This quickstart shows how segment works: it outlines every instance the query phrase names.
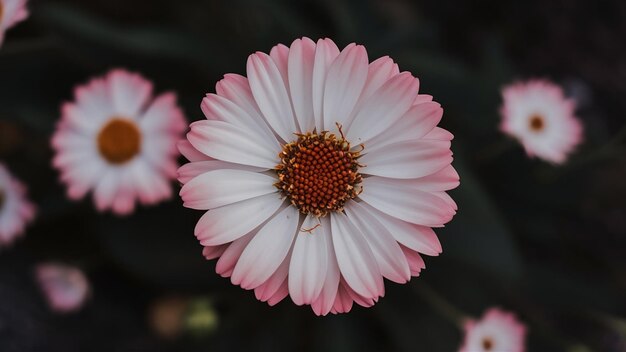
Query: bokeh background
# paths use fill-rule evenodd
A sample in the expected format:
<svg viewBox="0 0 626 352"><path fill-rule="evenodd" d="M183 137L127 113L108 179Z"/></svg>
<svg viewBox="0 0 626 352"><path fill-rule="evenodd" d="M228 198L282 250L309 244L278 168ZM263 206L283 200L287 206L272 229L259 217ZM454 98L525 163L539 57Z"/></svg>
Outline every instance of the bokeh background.
<svg viewBox="0 0 626 352"><path fill-rule="evenodd" d="M529 326L528 351L626 351L626 90L626 1L441 1L233 0L229 1L103 0L30 0L31 18L10 31L0 53L0 160L29 185L31 198L39 205L38 217L23 239L0 251L0 350L5 351L350 351L456 351L463 336L454 321L460 314L479 317L486 308L495 305L514 312ZM438 231L445 252L437 258L426 258L426 270L406 286L387 282L387 295L371 309L356 307L348 315L316 317L308 307L297 307L287 299L272 308L214 273L214 262L205 261L192 230L201 213L183 208L178 197L155 207L141 208L132 216L123 218L95 212L90 199L77 203L68 201L51 165L52 152L49 143L63 101L71 100L74 86L117 66L140 72L155 82L156 92L175 90L189 122L201 118L200 100L226 72L244 73L247 55L302 36L333 38L341 48L352 41L366 45L371 60L387 54L421 79L421 91L434 96L445 108L443 125L456 135L452 147L462 186L451 192L460 212L446 228ZM557 167L527 158L521 147L498 131L501 86L514 80L537 77L553 79L578 101L578 114L585 127L585 142L564 166ZM93 286L93 296L81 312L68 315L52 314L33 279L33 266L49 259L75 265L85 270Z"/></svg>

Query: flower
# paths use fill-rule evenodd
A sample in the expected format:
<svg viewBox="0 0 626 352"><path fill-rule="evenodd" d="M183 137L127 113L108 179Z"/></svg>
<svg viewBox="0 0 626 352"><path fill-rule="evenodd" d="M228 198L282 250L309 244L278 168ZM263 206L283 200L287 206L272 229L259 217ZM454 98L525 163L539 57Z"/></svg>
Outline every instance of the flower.
<svg viewBox="0 0 626 352"><path fill-rule="evenodd" d="M41 288L51 308L55 311L61 313L66 313L79 310L83 305L89 294L90 290L89 283L83 272L78 268L56 263L45 263L37 266L36 271L36 277Z"/></svg>
<svg viewBox="0 0 626 352"><path fill-rule="evenodd" d="M74 102L62 105L62 118L52 139L52 145L56 152L52 164L61 171L61 181L68 186L68 197L77 200L82 198L92 189L97 210L103 211L109 209L120 215L133 213L136 199L143 204L154 204L173 196L169 180L176 177L177 164L176 159L178 154L176 143L181 137L186 125L182 112L176 104L176 96L172 93L166 93L152 99L152 83L139 75L120 70L113 70L102 78L96 78L87 84L76 88Z"/></svg>
<svg viewBox="0 0 626 352"><path fill-rule="evenodd" d="M25 227L35 217L35 207L26 197L26 187L18 180L11 175L4 165L0 164L0 247L11 244L16 238L23 234Z"/></svg>
<svg viewBox="0 0 626 352"><path fill-rule="evenodd" d="M485 312L485 314L480 321L470 320L466 322L464 327L465 335L463 345L459 352L521 352L525 351L525 341L526 329L525 325L516 320L514 315L496 308L491 308Z"/></svg>
<svg viewBox="0 0 626 352"><path fill-rule="evenodd" d="M364 46L352 44L340 51L331 39L321 39L316 43L307 38L296 39L291 46L277 45L268 54L258 52L248 56L247 77L229 73L216 86L217 94L208 94L200 106L208 119L192 123L187 139L179 143L180 152L191 162L179 168L179 180L184 184L180 193L186 207L207 211L197 223L194 233L204 247L203 254L208 259L218 258L215 271L245 289L254 289L256 297L273 305L289 295L296 305L311 305L316 314L349 312L354 302L362 306L372 306L384 293L383 277L398 283L405 283L425 266L420 254L438 255L442 249L432 227L440 227L452 219L457 205L445 192L459 185L459 177L452 166L451 133L437 127L444 110L427 95L418 95L419 81L408 72L401 73L392 59L384 56L370 63Z"/></svg>
<svg viewBox="0 0 626 352"><path fill-rule="evenodd" d="M29 14L28 10L26 7L27 0L0 0L0 47L2 44L4 39L4 35L5 31L27 18Z"/></svg>
<svg viewBox="0 0 626 352"><path fill-rule="evenodd" d="M574 115L575 101L565 97L561 88L550 81L544 80L532 80L527 82L515 83L504 88L502 93L504 102L501 109L502 121L500 128L504 132L516 138L521 142L529 156L537 156L549 162L560 164L565 162L566 158L581 141L583 129L581 123Z"/></svg>

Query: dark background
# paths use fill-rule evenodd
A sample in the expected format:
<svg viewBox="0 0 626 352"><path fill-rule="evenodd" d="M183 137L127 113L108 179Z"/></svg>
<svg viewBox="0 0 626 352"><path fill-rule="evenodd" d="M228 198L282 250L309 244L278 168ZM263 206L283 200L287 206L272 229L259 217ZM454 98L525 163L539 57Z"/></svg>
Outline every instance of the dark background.
<svg viewBox="0 0 626 352"><path fill-rule="evenodd" d="M0 160L29 186L31 198L39 205L38 217L24 238L0 252L0 351L187 351L282 350L323 351L456 351L463 335L451 319L447 304L475 318L492 305L515 312L529 326L528 351L626 351L626 81L626 1L407 1L296 1L30 0L31 18L9 31L0 53ZM74 86L117 66L140 72L155 82L156 91L175 90L189 122L201 118L200 100L226 72L244 73L247 55L302 36L333 38L341 48L353 41L367 46L370 60L387 54L421 79L421 92L433 95L446 109L442 125L454 133L455 166L461 175L461 186L450 193L459 205L459 213L447 227L438 232L445 252L437 258L426 258L427 269L405 286L386 282L387 294L374 308L355 307L349 315L316 317L308 307L296 307L288 298L273 309L214 273L214 262L205 262L192 231L200 213L182 207L179 197L155 207L140 207L133 216L123 218L95 213L91 199L76 203L68 201L52 167L49 141L63 101L71 100ZM497 131L501 87L515 79L551 78L579 102L577 112L585 127L585 141L565 166L557 167L526 157L521 147ZM33 280L33 266L49 259L83 267L93 285L93 297L81 312L64 316L51 313ZM150 328L150 308L156 300L174 295L181 298L186 309L179 338L165 339ZM209 299L220 321L214 326L200 324L189 318L207 313L187 300Z"/></svg>

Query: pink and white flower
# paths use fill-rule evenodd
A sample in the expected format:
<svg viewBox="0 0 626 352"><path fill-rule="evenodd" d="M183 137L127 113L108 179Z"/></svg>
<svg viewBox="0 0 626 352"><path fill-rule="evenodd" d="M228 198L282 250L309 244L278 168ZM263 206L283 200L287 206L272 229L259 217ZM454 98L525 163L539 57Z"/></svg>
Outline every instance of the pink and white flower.
<svg viewBox="0 0 626 352"><path fill-rule="evenodd" d="M501 130L515 138L521 142L529 156L536 156L553 163L558 164L564 163L567 157L582 140L583 127L575 114L575 101L565 97L561 88L550 81L544 80L530 80L532 81L515 83L504 88L502 93L504 101L501 111L502 118Z"/></svg>
<svg viewBox="0 0 626 352"><path fill-rule="evenodd" d="M32 221L35 215L35 206L27 199L26 188L22 183L11 175L4 165L0 164L0 247L6 246L12 244L15 239L23 234L27 224Z"/></svg>
<svg viewBox="0 0 626 352"><path fill-rule="evenodd" d="M171 180L176 177L178 151L176 145L186 127L184 116L176 103L176 96L171 92L152 98L152 84L141 76L121 70L114 70L102 78L95 78L87 84L76 88L75 101L62 105L62 116L51 142L56 154L52 164L61 171L61 179L68 187L68 197L77 200L83 198L88 192L93 190L94 201L97 209L101 211L109 209L120 215L133 213L136 200L143 204L155 204L172 196Z"/></svg>
<svg viewBox="0 0 626 352"><path fill-rule="evenodd" d="M0 0L0 45L1 47L4 40L5 32L10 28L14 26L18 23L26 19L29 14L28 10L26 6L27 0Z"/></svg>
<svg viewBox="0 0 626 352"><path fill-rule="evenodd" d="M60 313L66 313L76 311L80 309L88 297L90 292L90 285L84 273L78 268L56 263L45 263L37 266L36 271L36 278L42 290L51 309Z"/></svg>
<svg viewBox="0 0 626 352"><path fill-rule="evenodd" d="M465 335L463 345L459 352L521 352L525 351L525 342L526 328L524 324L520 323L512 313L506 312L496 308L488 309L482 319L478 321L472 320L466 322L464 327Z"/></svg>
<svg viewBox="0 0 626 352"><path fill-rule="evenodd" d="M254 289L257 299L274 305L289 295L297 305L311 305L316 315L349 312L354 302L369 308L385 293L383 278L399 283L406 283L424 268L423 254L436 256L442 251L432 227L443 227L456 213L456 205L446 192L458 186L460 178L452 166L451 134L437 126L444 112L431 96L418 94L419 80L406 71L401 73L392 59L384 56L370 63L365 47L351 43L341 51L331 39L320 39L317 43L307 38L294 40L291 46L277 45L267 54L258 51L247 59L247 77L230 73L217 83L216 94L208 94L200 106L207 119L193 123L186 139L179 144L180 152L191 161L179 169L179 179L184 185L180 193L186 207L206 211L196 226L195 235L204 247L203 255L208 259L218 258L215 271L245 289Z"/></svg>

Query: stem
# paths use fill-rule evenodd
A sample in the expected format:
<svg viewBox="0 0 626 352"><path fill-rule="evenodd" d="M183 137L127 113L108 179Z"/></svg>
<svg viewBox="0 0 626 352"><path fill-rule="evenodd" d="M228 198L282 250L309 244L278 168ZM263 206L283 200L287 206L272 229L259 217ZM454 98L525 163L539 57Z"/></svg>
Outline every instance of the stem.
<svg viewBox="0 0 626 352"><path fill-rule="evenodd" d="M413 290L423 299L428 302L430 306L448 320L457 326L462 329L465 321L471 318L470 317L455 307L428 285L421 281L419 284L412 285Z"/></svg>

